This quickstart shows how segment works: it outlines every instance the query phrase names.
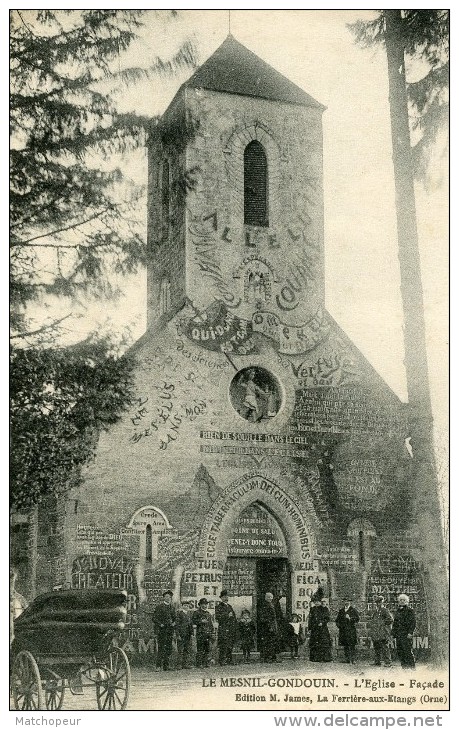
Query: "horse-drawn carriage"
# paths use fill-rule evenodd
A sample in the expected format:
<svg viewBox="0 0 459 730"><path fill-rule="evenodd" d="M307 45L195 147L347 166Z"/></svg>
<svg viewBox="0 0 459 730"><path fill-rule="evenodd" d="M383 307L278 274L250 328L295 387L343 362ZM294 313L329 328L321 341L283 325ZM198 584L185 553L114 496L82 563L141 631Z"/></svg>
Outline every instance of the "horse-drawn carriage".
<svg viewBox="0 0 459 730"><path fill-rule="evenodd" d="M123 629L126 616L127 593L120 590L67 590L39 595L15 621L11 671L12 691L15 708L19 710L58 710L62 708L66 687L73 694L82 694L84 687L94 686L98 710L124 710L128 702L130 686L130 670L128 658L122 649L113 645L113 639Z"/></svg>

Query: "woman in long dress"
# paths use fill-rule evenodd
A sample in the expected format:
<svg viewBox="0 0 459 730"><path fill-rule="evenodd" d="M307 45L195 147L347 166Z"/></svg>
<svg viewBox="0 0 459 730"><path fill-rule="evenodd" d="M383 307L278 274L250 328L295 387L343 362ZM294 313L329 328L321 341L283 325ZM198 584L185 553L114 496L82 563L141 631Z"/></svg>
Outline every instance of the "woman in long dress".
<svg viewBox="0 0 459 730"><path fill-rule="evenodd" d="M311 662L328 662L332 661L332 654L331 649L332 643L327 623L331 620L331 615L325 599L320 599L317 597L313 597L313 605L310 610L308 622L308 631L310 632L309 649Z"/></svg>

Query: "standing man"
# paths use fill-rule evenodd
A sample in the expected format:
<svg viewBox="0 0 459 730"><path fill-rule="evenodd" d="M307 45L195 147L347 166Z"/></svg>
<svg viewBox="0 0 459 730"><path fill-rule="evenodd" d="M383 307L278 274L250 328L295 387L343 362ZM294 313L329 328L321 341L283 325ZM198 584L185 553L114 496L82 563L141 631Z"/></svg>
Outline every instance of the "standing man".
<svg viewBox="0 0 459 730"><path fill-rule="evenodd" d="M191 646L193 633L192 618L191 610L193 605L192 601L183 600L181 604L181 608L177 611L176 624L177 648L177 668L182 669L187 668L187 664L191 653Z"/></svg>
<svg viewBox="0 0 459 730"><path fill-rule="evenodd" d="M198 609L192 614L192 624L196 639L197 650L196 655L196 667L208 667L210 650L214 634L214 628L212 618L207 609L208 602L206 598L201 598L198 603Z"/></svg>
<svg viewBox="0 0 459 730"><path fill-rule="evenodd" d="M279 629L275 607L273 603L274 595L270 592L265 593L265 599L259 611L259 634L261 646L261 656L262 660L271 663L277 661L278 629Z"/></svg>
<svg viewBox="0 0 459 730"><path fill-rule="evenodd" d="M163 602L156 606L153 615L153 619L155 631L157 638L157 649L156 671L164 670L168 672L170 658L172 651L172 644L176 621L176 613L171 604L173 595L172 591L168 590L163 593Z"/></svg>
<svg viewBox="0 0 459 730"><path fill-rule="evenodd" d="M415 668L415 661L412 649L412 641L413 635L416 625L416 617L413 609L409 607L409 597L405 594L398 595L398 607L395 614L392 632L396 640L397 648L397 652L403 668Z"/></svg>
<svg viewBox="0 0 459 730"><path fill-rule="evenodd" d="M344 649L345 661L351 664L355 664L355 650L357 642L357 635L356 626L360 619L359 615L356 609L351 605L351 601L346 597L343 601L343 606L339 611L336 620L336 624L339 630L339 643Z"/></svg>
<svg viewBox="0 0 459 730"><path fill-rule="evenodd" d="M374 666L381 666L382 661L385 666L391 666L391 657L389 645L389 641L391 637L393 617L389 610L384 605L384 597L381 595L375 595L375 608L370 618L368 627L374 650Z"/></svg>
<svg viewBox="0 0 459 730"><path fill-rule="evenodd" d="M223 590L220 594L220 600L215 609L215 617L218 624L218 639L217 639L219 654L219 665L233 664L232 653L237 636L237 619L234 610L228 602L228 594L227 590Z"/></svg>

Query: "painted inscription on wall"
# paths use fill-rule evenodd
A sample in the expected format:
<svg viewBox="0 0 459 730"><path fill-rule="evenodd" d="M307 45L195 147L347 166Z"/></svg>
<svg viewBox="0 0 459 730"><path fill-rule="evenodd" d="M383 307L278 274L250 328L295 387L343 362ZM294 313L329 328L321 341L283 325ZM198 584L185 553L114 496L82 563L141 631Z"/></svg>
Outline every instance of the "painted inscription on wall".
<svg viewBox="0 0 459 730"><path fill-rule="evenodd" d="M200 439L223 442L225 443L209 443L201 444L200 449L201 453L213 453L246 455L279 456L302 458L307 458L309 453L305 448L308 444L307 436L295 435L218 431L200 431Z"/></svg>
<svg viewBox="0 0 459 730"><path fill-rule="evenodd" d="M276 314L268 311L258 311L252 315L252 327L254 332L258 332L274 341L280 353L289 354L297 354L309 351L328 336L330 327L323 309L319 308L313 316L302 325L297 326L285 324Z"/></svg>
<svg viewBox="0 0 459 730"><path fill-rule="evenodd" d="M357 457L346 460L340 460L339 464L334 471L334 479L339 491L342 502L346 504L353 505L355 501L371 503L372 507L376 509L380 509L385 505L386 497L384 487L381 482L381 477L384 467L382 459L373 458L367 457Z"/></svg>
<svg viewBox="0 0 459 730"><path fill-rule="evenodd" d="M79 523L76 529L76 539L79 553L88 555L111 556L120 552L136 556L139 554L139 540L138 536L123 528L107 532L94 525Z"/></svg>
<svg viewBox="0 0 459 730"><path fill-rule="evenodd" d="M292 573L292 612L300 615L302 622L307 622L312 597L322 586L323 596L328 596L327 573L315 570L312 562L298 563Z"/></svg>
<svg viewBox="0 0 459 730"><path fill-rule="evenodd" d="M136 589L135 574L135 563L131 558L124 556L92 555L83 555L74 560L72 566L72 588L79 589L116 589L125 590L129 592Z"/></svg>
<svg viewBox="0 0 459 730"><path fill-rule="evenodd" d="M228 556L250 556L254 557L287 556L287 549L282 531L274 519L261 506L254 504L243 510L235 522L227 542Z"/></svg>
<svg viewBox="0 0 459 730"><path fill-rule="evenodd" d="M223 302L214 302L205 312L199 313L191 319L181 319L179 333L184 335L193 342L208 350L224 352L234 352L240 354L245 354L251 351L254 345L251 339L252 333L251 323L229 312Z"/></svg>
<svg viewBox="0 0 459 730"><path fill-rule="evenodd" d="M163 591L171 589L171 570L159 570L150 568L146 568L144 572L143 583L143 587L147 602L150 606L154 606L162 601Z"/></svg>
<svg viewBox="0 0 459 730"><path fill-rule="evenodd" d="M296 309L304 298L304 295L312 290L315 284L316 276L316 257L307 252L303 252L302 257L297 256L294 264L290 266L288 274L281 286L280 291L276 298L277 305L281 310L288 311ZM290 237L295 241L295 234L288 228Z"/></svg>
<svg viewBox="0 0 459 730"><path fill-rule="evenodd" d="M306 525L300 509L294 498L289 495L276 484L258 473L245 475L228 487L219 499L218 504L209 513L203 524L200 542L198 548L200 554L208 558L217 557L217 548L220 542L223 522L229 510L243 498L245 494L258 492L267 497L273 503L295 529L295 537L298 542L298 547L303 559L310 559L310 544L309 531Z"/></svg>
<svg viewBox="0 0 459 730"><path fill-rule="evenodd" d="M414 648L421 649L429 649L429 626L428 609L425 590L422 580L422 570L420 565L410 556L390 554L373 562L372 573L369 577L367 597L367 608L370 612L373 608L375 595L383 595L388 609L394 614L397 608L397 598L400 593L406 593L410 599L409 605L416 611L416 628L413 643Z"/></svg>
<svg viewBox="0 0 459 730"><path fill-rule="evenodd" d="M307 352L328 337L330 327L323 309L319 308L311 318L301 325L291 325L284 322L273 312L260 310L251 315L251 319L244 319L228 311L224 302L215 302L206 310L189 319L182 318L178 327L178 333L185 336L194 343L207 350L218 351L226 353L248 354L255 349L254 333L260 334L270 339L281 354L290 354L294 355ZM269 282L267 273L263 284L267 292ZM251 289L247 288L247 293L260 284L251 281Z"/></svg>
<svg viewBox="0 0 459 730"><path fill-rule="evenodd" d="M372 434L386 438L399 435L405 431L400 411L395 408L383 408L380 404L376 403L371 392L361 387L355 386L340 386L342 387L310 388L297 391L295 407L292 421L297 424L297 430L303 432L334 433L351 433Z"/></svg>
<svg viewBox="0 0 459 730"><path fill-rule="evenodd" d="M215 610L215 606L219 599L220 593L222 589L222 582L223 566L222 562L216 559L204 559L198 558L193 566L185 571L182 579L181 590L182 601L185 597L193 602L194 607L198 608L198 603L201 598L206 598L208 602L208 610L213 614Z"/></svg>
<svg viewBox="0 0 459 730"><path fill-rule="evenodd" d="M228 307L237 307L240 303L240 299L235 297L233 292L229 288L221 269L219 248L219 238L227 243L231 242L230 230L226 225L220 234L217 210L192 217L188 230L194 249L194 262L201 277L205 277L209 288L214 291L215 298L223 299Z"/></svg>
<svg viewBox="0 0 459 730"><path fill-rule="evenodd" d="M322 566L327 566L339 572L354 572L358 566L358 557L355 551L350 547L346 545L330 545L323 549L322 548L320 556Z"/></svg>
<svg viewBox="0 0 459 730"><path fill-rule="evenodd" d="M352 383L360 378L360 374L356 363L343 351L337 351L333 350L325 353L314 362L308 360L304 360L296 364L289 359L283 358L279 355L279 361L284 369L291 370L293 374L298 380L298 388L312 388L330 386L336 387Z"/></svg>
<svg viewBox="0 0 459 730"><path fill-rule="evenodd" d="M139 649L137 640L142 637L139 627L139 612L140 604L137 578L138 574L137 562L127 555L82 555L74 559L72 566L71 587L77 589L91 589L95 590L110 589L124 590L128 593L127 612L125 627L117 641L117 643L130 653L135 653Z"/></svg>
<svg viewBox="0 0 459 730"><path fill-rule="evenodd" d="M139 549L140 561L150 563L158 559L158 545L159 537L166 532L174 532L164 514L154 507L147 506L135 513L130 522L128 528L131 533L139 536L140 544Z"/></svg>
<svg viewBox="0 0 459 730"><path fill-rule="evenodd" d="M256 561L250 558L239 557L226 560L225 567L223 574L223 588L227 590L232 597L251 596L256 595L257 586L256 579ZM250 603L250 609L253 607Z"/></svg>

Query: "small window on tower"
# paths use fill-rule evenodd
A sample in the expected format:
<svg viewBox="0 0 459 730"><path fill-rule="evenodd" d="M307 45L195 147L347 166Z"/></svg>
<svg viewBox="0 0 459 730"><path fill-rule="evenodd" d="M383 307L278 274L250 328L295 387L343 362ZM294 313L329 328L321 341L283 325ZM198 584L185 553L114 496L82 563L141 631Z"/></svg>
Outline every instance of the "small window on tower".
<svg viewBox="0 0 459 730"><path fill-rule="evenodd" d="M163 237L167 238L169 234L170 212L170 164L167 159L163 161L162 172L161 190L162 200L162 227Z"/></svg>
<svg viewBox="0 0 459 730"><path fill-rule="evenodd" d="M254 140L247 145L244 152L244 223L248 225L268 227L268 219L268 171L267 160L264 148L258 141Z"/></svg>
<svg viewBox="0 0 459 730"><path fill-rule="evenodd" d="M160 294L160 316L166 313L170 310L171 303L170 282L168 279L164 279L161 283Z"/></svg>

